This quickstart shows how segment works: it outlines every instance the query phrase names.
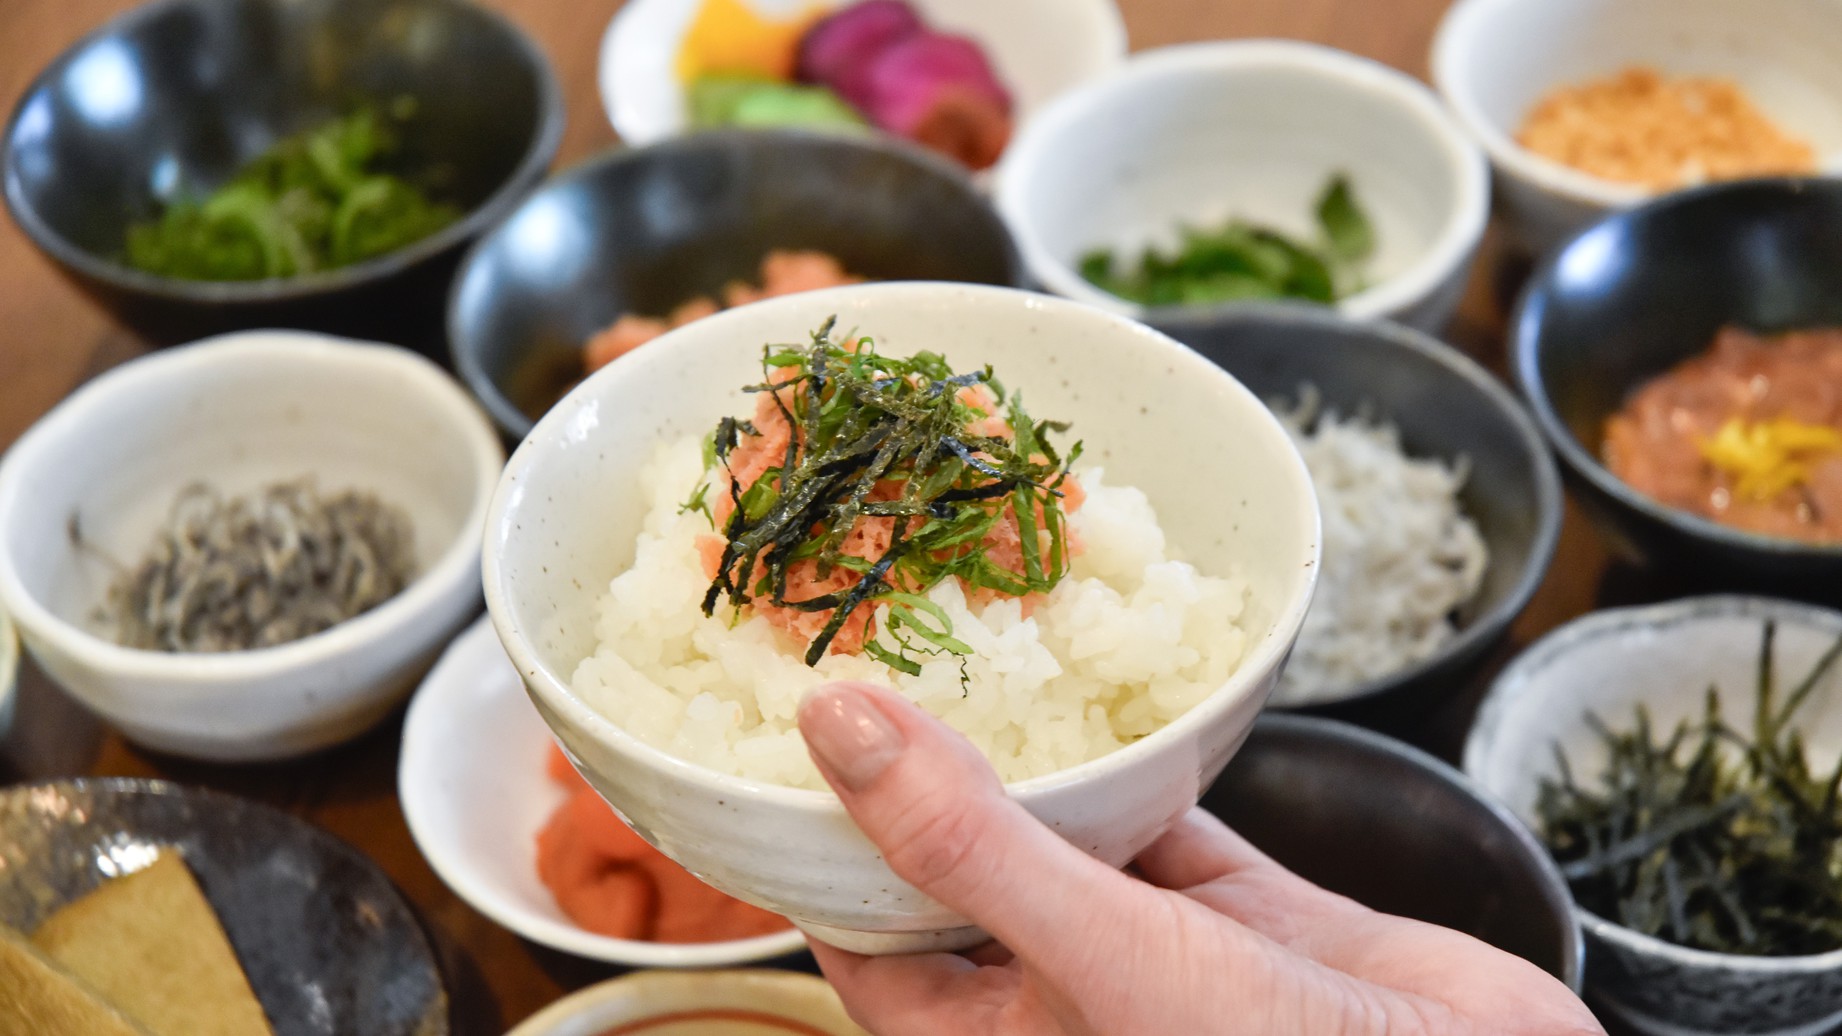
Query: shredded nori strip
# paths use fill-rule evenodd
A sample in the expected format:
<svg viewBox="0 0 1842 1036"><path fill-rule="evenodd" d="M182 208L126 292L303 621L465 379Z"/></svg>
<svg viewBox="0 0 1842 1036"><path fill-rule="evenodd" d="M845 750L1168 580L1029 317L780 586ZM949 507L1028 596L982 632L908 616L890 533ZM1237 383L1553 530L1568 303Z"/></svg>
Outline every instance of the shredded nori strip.
<svg viewBox="0 0 1842 1036"><path fill-rule="evenodd" d="M725 468L733 511L723 525L724 552L701 605L708 616L722 600L738 611L756 598L795 610L831 613L805 653L806 665L816 664L858 606L871 601L887 604L892 648L866 640L866 652L903 672L919 672L910 652L968 654L971 648L953 638L949 617L922 594L949 577L959 577L969 590L987 589L1014 596L1050 591L1067 572L1070 561L1060 487L1081 448L1078 441L1063 458L1048 440L1068 425L1030 419L1018 393L1006 393L989 368L955 374L940 355L924 351L906 359L880 356L867 336L849 344L833 339L835 316L812 334L809 345L763 347L764 380L746 391L769 394L793 431L782 462L745 487L736 481L727 461L743 435L757 434L748 422L725 417L713 432L711 458ZM858 576L845 590L796 600L786 596L789 565L816 558L822 578L841 568ZM1023 571L1014 571L989 560L979 544L1007 514L1015 514L1022 540ZM881 556L866 560L841 549L859 518L895 518L890 544ZM1013 431L1011 437L970 434L968 427L990 415L961 399L961 389L985 385ZM901 486L894 499L871 501L870 494L885 482Z"/></svg>
<svg viewBox="0 0 1842 1036"><path fill-rule="evenodd" d="M1842 948L1842 809L1837 808L1842 762L1829 772L1813 772L1802 737L1790 720L1842 654L1840 637L1779 705L1772 653L1776 627L1768 620L1762 632L1751 737L1723 721L1718 691L1708 688L1700 721L1684 721L1659 740L1647 710L1637 708L1630 731L1614 731L1596 716L1588 717L1609 756L1598 787L1581 787L1557 745L1558 777L1543 780L1536 805L1547 842L1581 906L1615 923L1685 946L1718 952L1770 956L1815 954Z"/></svg>

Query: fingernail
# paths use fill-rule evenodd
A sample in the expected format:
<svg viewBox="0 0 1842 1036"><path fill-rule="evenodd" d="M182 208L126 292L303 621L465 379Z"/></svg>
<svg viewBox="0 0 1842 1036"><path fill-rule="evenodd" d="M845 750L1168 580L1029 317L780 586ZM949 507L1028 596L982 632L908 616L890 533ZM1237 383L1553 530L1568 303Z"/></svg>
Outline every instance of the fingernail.
<svg viewBox="0 0 1842 1036"><path fill-rule="evenodd" d="M800 725L808 746L823 766L851 791L862 790L884 772L901 753L906 744L903 736L864 691L847 685L827 685L810 692L800 708Z"/></svg>

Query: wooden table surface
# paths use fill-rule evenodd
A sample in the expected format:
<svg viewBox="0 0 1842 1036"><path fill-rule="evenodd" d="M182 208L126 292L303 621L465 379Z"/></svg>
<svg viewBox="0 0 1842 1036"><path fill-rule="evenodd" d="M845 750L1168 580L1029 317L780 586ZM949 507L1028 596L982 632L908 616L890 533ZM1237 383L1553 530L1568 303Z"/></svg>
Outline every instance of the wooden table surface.
<svg viewBox="0 0 1842 1036"><path fill-rule="evenodd" d="M355 742L304 760L281 765L228 767L185 762L140 751L88 717L27 663L14 732L0 748L0 780L91 774L156 776L245 795L304 817L365 850L428 918L456 971L457 1032L485 1036L501 1032L559 996L611 973L610 969L534 947L463 904L435 877L410 838L394 793L400 714ZM71 288L10 221L0 215L0 450L84 380L145 350L142 342ZM1292 37L1338 46L1425 77L1430 41L1445 0L1121 0L1133 49L1207 38ZM539 40L554 63L567 99L568 123L558 161L563 166L615 143L595 90L596 42L620 0L484 0L505 11ZM32 77L74 40L126 7L134 0L0 0L0 113L9 112ZM1595 534L1571 507L1554 566L1496 663L1551 627L1600 603L1642 596L1641 585L1608 566ZM1485 364L1501 372L1506 306L1525 271L1522 264L1503 260L1488 240L1458 319L1446 337ZM1477 686L1408 737L1450 758L1467 723Z"/></svg>

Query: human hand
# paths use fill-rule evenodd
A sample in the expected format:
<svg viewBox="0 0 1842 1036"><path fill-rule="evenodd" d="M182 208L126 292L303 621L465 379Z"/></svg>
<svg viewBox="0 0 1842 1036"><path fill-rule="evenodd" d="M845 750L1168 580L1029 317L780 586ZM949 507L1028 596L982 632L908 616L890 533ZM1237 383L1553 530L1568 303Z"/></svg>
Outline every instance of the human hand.
<svg viewBox="0 0 1842 1036"><path fill-rule="evenodd" d="M990 766L969 742L891 691L842 682L815 690L801 705L799 723L818 768L896 874L991 933L997 943L969 953L866 958L814 942L812 951L854 1018L880 1036L1091 1034L1122 1036L1183 1034L1341 1036L1604 1036L1590 1012L1562 984L1533 965L1460 933L1373 911L1291 874L1200 809L1193 809L1134 863L1139 877L1112 869L1064 841L1007 797Z"/></svg>

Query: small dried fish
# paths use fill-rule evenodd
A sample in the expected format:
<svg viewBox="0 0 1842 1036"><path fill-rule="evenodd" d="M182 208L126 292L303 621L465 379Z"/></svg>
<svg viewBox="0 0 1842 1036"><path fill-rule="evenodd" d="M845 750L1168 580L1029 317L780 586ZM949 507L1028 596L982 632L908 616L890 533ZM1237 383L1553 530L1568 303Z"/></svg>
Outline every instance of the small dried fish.
<svg viewBox="0 0 1842 1036"><path fill-rule="evenodd" d="M97 616L124 646L171 652L226 652L274 646L304 638L367 611L398 593L415 574L412 528L405 514L368 493L348 491L323 499L310 477L267 486L254 495L227 500L214 488L199 482L184 488L175 499L168 523L143 561L117 578Z"/></svg>

